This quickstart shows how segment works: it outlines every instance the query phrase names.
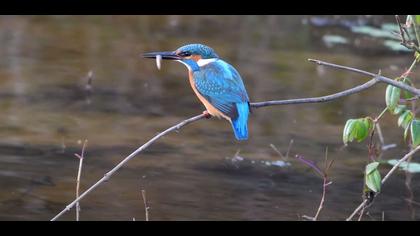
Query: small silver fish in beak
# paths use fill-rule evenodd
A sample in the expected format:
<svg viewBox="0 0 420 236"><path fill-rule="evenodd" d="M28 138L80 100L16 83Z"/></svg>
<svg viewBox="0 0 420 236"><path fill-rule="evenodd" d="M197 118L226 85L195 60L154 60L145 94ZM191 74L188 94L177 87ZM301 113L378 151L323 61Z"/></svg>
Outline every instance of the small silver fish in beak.
<svg viewBox="0 0 420 236"><path fill-rule="evenodd" d="M161 69L161 65L162 57L161 55L156 55L156 65L159 71Z"/></svg>

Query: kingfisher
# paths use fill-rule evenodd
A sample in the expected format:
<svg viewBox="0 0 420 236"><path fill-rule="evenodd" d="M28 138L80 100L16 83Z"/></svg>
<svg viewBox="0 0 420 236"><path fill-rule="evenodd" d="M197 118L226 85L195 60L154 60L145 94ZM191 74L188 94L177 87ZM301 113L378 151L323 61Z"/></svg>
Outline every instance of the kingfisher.
<svg viewBox="0 0 420 236"><path fill-rule="evenodd" d="M248 139L248 118L250 111L250 105L248 95L241 77L237 70L231 65L221 59L212 48L202 44L187 44L173 51L143 53L143 57L156 59L158 67L160 69L160 59L177 61L185 65L188 68L189 82L195 94L206 109L203 113L208 119L212 116L219 118L223 118L230 122L235 136L237 140L244 140Z"/></svg>

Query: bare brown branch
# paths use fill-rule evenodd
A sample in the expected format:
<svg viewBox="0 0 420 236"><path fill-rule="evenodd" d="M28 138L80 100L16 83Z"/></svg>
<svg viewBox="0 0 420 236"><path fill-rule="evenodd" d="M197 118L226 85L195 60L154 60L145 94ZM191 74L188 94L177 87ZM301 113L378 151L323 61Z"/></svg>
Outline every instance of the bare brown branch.
<svg viewBox="0 0 420 236"><path fill-rule="evenodd" d="M420 90L405 84L374 73L367 72L359 69L343 66L321 61L319 60L309 59L309 61L322 65L354 72L355 72L372 77L372 79L363 84L357 86L337 93L320 97L294 99L270 101L259 102L251 103L250 106L256 108L278 105L300 104L309 103L321 103L330 101L361 92L370 88L374 85L380 82L387 83L408 91L416 95L420 96ZM189 124L200 120L206 117L205 114L201 114L183 121L169 128L152 138L128 156L126 157L118 164L93 185L68 205L59 213L51 219L53 221L57 219L66 212L70 210L73 206L93 190L101 184L106 181L125 164L135 156L143 151L156 141L162 137Z"/></svg>

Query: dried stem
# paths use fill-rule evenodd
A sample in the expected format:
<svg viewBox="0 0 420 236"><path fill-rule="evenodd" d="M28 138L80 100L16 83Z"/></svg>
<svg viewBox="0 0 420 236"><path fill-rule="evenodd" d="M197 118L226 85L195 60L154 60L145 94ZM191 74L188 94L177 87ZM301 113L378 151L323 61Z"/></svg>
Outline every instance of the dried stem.
<svg viewBox="0 0 420 236"><path fill-rule="evenodd" d="M148 221L149 221L149 207L147 205L146 195L146 191L145 190L141 190L143 202L144 202L145 214L145 220Z"/></svg>
<svg viewBox="0 0 420 236"><path fill-rule="evenodd" d="M75 154L79 159L79 166L77 178L76 194L76 198L80 197L79 196L80 187L80 183L82 168L84 158L85 150L88 140L85 140L83 144L81 155ZM79 202L77 202L76 207L76 221L79 221L80 210L80 206Z"/></svg>
<svg viewBox="0 0 420 236"><path fill-rule="evenodd" d="M290 151L294 141L292 138L289 143L289 145L286 153L284 156L282 153L274 144L270 144L270 147L285 161L287 161L289 156Z"/></svg>
<svg viewBox="0 0 420 236"><path fill-rule="evenodd" d="M400 165L402 163L412 156L414 154L419 150L420 150L420 146L417 146L417 147L408 153L396 163L393 167L382 180L381 183L382 186L387 180L396 170ZM368 200L366 198L353 212L346 220L349 221L367 204ZM375 196L376 197L379 193L376 193Z"/></svg>
<svg viewBox="0 0 420 236"><path fill-rule="evenodd" d="M376 160L376 154L377 154L375 145L374 144L373 139L375 131L375 129L373 129L371 133L370 138L368 145L368 158L373 162L377 161Z"/></svg>
<svg viewBox="0 0 420 236"><path fill-rule="evenodd" d="M328 161L328 147L326 148L325 157L325 166L323 171L321 171L319 167L318 167L311 161L304 159L302 156L296 155L296 158L313 169L319 174L322 176L323 180L322 196L316 213L314 217L304 216L306 218L315 221L318 219L320 213L323 208L325 200L327 186L333 183L328 180L328 172L333 163L333 160L329 162Z"/></svg>
<svg viewBox="0 0 420 236"><path fill-rule="evenodd" d="M351 71L370 76L372 79L363 84L341 92L321 97L305 98L261 102L251 103L250 106L256 108L277 105L299 104L310 103L321 103L331 101L343 97L358 93L367 89L380 82L391 84L404 90L406 90L416 95L420 95L420 90L400 82L375 74L361 70L349 67L334 64L312 59L308 61L315 62L318 64ZM126 157L103 177L68 205L59 213L51 219L53 221L57 219L67 211L68 211L78 202L98 186L109 179L114 173L135 156L143 151L163 136L173 131L178 130L184 126L202 119L206 117L203 113L183 121L167 129L161 133L155 136L132 153Z"/></svg>
<svg viewBox="0 0 420 236"><path fill-rule="evenodd" d="M383 136L381 128L379 123L376 123L375 126L375 128L377 132L381 145L381 150L384 151L388 150L392 148L395 148L397 145L394 143L389 144L385 144L384 136ZM382 155L382 154L383 153L379 154Z"/></svg>
<svg viewBox="0 0 420 236"><path fill-rule="evenodd" d="M404 79L406 79L408 76L412 71L416 65L417 64L417 60L415 58L414 60L407 71L402 74L404 75L400 76Z"/></svg>
<svg viewBox="0 0 420 236"><path fill-rule="evenodd" d="M381 148L382 150L385 145L384 137L383 136L379 123L377 123L376 122L375 127L377 131L378 136L382 147Z"/></svg>
<svg viewBox="0 0 420 236"><path fill-rule="evenodd" d="M406 27L402 26L398 15L395 16L395 17L400 30L400 35L401 40L400 44L404 46L409 49L419 52L420 52L420 48L413 42L409 39L408 41L406 40L405 35L410 38L410 36L410 35L407 31ZM416 37L418 40L418 36L415 23L414 21L413 21Z"/></svg>
<svg viewBox="0 0 420 236"><path fill-rule="evenodd" d="M327 179L325 176L323 179L323 188L322 195L319 205L318 209L313 219L315 221L317 221L318 218L320 213L323 208L324 202L325 202L326 188L329 184Z"/></svg>
<svg viewBox="0 0 420 236"><path fill-rule="evenodd" d="M325 174L313 161L305 159L302 155L297 155L294 157L303 163L307 165L311 168L318 174L321 176L319 177L325 177Z"/></svg>
<svg viewBox="0 0 420 236"><path fill-rule="evenodd" d="M405 33L403 29L402 25L400 21L400 19L398 15L395 15L396 20L400 30L400 35L399 35L401 38L402 42L401 44L405 43L406 41L405 37Z"/></svg>
<svg viewBox="0 0 420 236"><path fill-rule="evenodd" d="M358 221L361 221L362 218L364 213L365 207L363 207L360 213L360 215L358 219Z"/></svg>
<svg viewBox="0 0 420 236"><path fill-rule="evenodd" d="M270 144L270 146L281 158L282 159L285 161L287 161L287 159L285 157L281 152L274 144Z"/></svg>
<svg viewBox="0 0 420 236"><path fill-rule="evenodd" d="M85 140L83 144L82 151L81 150L81 155L77 154L75 154L79 159L79 165L77 177L76 184L76 200L79 196L80 183L82 168L83 162L85 150L85 148L87 144L87 140ZM79 202L77 202L76 207L76 221L79 221L80 210L80 206Z"/></svg>
<svg viewBox="0 0 420 236"><path fill-rule="evenodd" d="M378 123L378 122L382 117L388 109L388 107L387 107L379 114L381 115L379 115L374 119L374 123Z"/></svg>
<svg viewBox="0 0 420 236"><path fill-rule="evenodd" d="M330 160L332 161L328 162L328 147L326 147L325 158L325 165L323 173L324 173L323 180L323 190L321 200L316 214L314 218L315 222L317 220L320 213L323 208L325 200L327 186L331 184L332 183L328 178L329 175L328 174L329 170L331 167L334 161L335 160Z"/></svg>

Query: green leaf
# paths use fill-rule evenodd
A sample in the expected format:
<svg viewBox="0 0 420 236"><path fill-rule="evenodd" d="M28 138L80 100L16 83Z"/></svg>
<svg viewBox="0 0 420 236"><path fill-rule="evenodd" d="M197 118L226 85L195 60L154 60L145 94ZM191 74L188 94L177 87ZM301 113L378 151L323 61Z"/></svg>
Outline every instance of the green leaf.
<svg viewBox="0 0 420 236"><path fill-rule="evenodd" d="M411 121L413 120L414 116L414 115L411 111L407 110L406 109L399 117L398 122L398 126L399 126L405 129L406 128L409 126Z"/></svg>
<svg viewBox="0 0 420 236"><path fill-rule="evenodd" d="M366 174L370 174L371 173L378 168L378 167L380 163L378 162L373 162L371 163L366 166Z"/></svg>
<svg viewBox="0 0 420 236"><path fill-rule="evenodd" d="M358 119L356 120L351 133L352 137L358 141L359 142L363 141L368 135L368 128L363 120L364 119Z"/></svg>
<svg viewBox="0 0 420 236"><path fill-rule="evenodd" d="M417 147L420 143L420 120L416 119L414 119L411 123L410 129L411 133L412 145L413 147Z"/></svg>
<svg viewBox="0 0 420 236"><path fill-rule="evenodd" d="M362 119L362 121L367 129L368 130L368 134L373 128L374 123L372 118L370 117L366 117Z"/></svg>
<svg viewBox="0 0 420 236"><path fill-rule="evenodd" d="M353 138L351 138L351 131L353 128L355 121L354 119L348 119L346 123L343 132L343 142L346 146L349 141L353 141Z"/></svg>
<svg viewBox="0 0 420 236"><path fill-rule="evenodd" d="M397 107L400 97L400 89L394 86L390 85L388 85L386 89L386 93L385 98L386 104L389 110L393 113L395 108Z"/></svg>
<svg viewBox="0 0 420 236"><path fill-rule="evenodd" d="M399 166L400 169L406 171L410 173L420 173L420 163L411 162L409 163L405 161L403 161ZM387 163L393 166L395 166L398 162L398 160L396 159L391 159L393 160L388 160Z"/></svg>
<svg viewBox="0 0 420 236"><path fill-rule="evenodd" d="M420 25L420 15L417 15L415 16L416 20L416 24L419 25Z"/></svg>
<svg viewBox="0 0 420 236"><path fill-rule="evenodd" d="M371 163L366 166L365 177L365 184L367 188L374 192L379 192L381 188L381 176L379 170L378 171L379 162L374 162L372 163Z"/></svg>
<svg viewBox="0 0 420 236"><path fill-rule="evenodd" d="M359 142L363 141L366 137L368 137L369 133L373 128L373 119L370 117L364 117L366 118L353 119L349 119L346 123L343 132L343 141L346 146L348 142L353 142L351 141L356 140Z"/></svg>

